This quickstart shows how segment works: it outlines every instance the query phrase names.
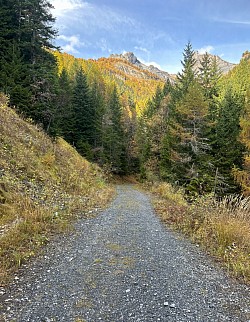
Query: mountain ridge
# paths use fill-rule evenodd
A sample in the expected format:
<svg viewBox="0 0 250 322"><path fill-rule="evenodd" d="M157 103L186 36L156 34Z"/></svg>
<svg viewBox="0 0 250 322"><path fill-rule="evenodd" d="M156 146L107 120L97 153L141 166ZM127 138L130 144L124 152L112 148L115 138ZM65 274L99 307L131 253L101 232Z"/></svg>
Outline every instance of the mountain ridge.
<svg viewBox="0 0 250 322"><path fill-rule="evenodd" d="M111 54L107 59L117 59L117 64L115 64L118 69L130 75L131 71L123 66L119 65L118 61L124 61L138 68L142 71L148 72L157 78L154 78L165 82L169 80L169 81L174 84L177 74L171 74L156 67L157 66L149 65L149 66L141 62L133 52L126 52L122 54ZM224 60L219 56L208 53L211 62L214 58L217 61L218 68L222 74L226 74L234 68L237 64L229 62ZM194 66L194 71L198 73L201 66L201 62L205 54L194 51L194 58L196 62Z"/></svg>
<svg viewBox="0 0 250 322"><path fill-rule="evenodd" d="M226 74L234 68L237 64L232 63L224 60L219 56L208 53L209 57L211 60L215 59L219 70L221 73L225 75ZM197 51L195 51L194 54L194 58L196 61L194 68L195 71L199 71L199 69L201 66L201 62L205 54L201 53L200 53Z"/></svg>
<svg viewBox="0 0 250 322"><path fill-rule="evenodd" d="M109 58L112 58L119 59L127 61L131 64L136 66L140 69L147 71L157 76L158 79L166 82L168 80L172 83L174 82L174 78L176 78L171 74L156 67L157 66L150 65L148 66L140 61L135 55L133 52L127 52L123 54L111 54Z"/></svg>

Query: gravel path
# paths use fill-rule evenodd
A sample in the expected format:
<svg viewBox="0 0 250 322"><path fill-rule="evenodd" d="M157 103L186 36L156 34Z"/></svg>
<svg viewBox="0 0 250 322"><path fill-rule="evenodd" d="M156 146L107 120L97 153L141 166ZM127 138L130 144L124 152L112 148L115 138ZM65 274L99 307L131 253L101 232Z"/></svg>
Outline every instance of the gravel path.
<svg viewBox="0 0 250 322"><path fill-rule="evenodd" d="M232 321L243 322L250 321L250 288L230 279L207 258L197 247L178 235L166 229L155 215L148 196L127 185L117 187L117 197L108 209L95 218L77 222L75 232L67 236L61 236L47 247L47 252L22 269L8 290L0 289L3 313L0 321L39 321L94 322L103 321L107 322L132 321L148 322L165 321L169 322L206 321Z"/></svg>

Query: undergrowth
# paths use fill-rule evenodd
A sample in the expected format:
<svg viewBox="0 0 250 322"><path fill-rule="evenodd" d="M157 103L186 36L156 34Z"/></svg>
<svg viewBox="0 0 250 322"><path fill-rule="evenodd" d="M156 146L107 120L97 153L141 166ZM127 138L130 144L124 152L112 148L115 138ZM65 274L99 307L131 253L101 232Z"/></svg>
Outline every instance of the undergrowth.
<svg viewBox="0 0 250 322"><path fill-rule="evenodd" d="M213 196L207 196L201 197L191 204L186 201L182 190L173 188L170 184L164 183L152 185L151 190L154 194L154 205L157 212L165 223L169 224L175 229L184 233L191 238L193 242L198 243L212 255L219 259L232 275L243 280L248 283L250 282L250 198L244 198L240 196L232 196L226 197L220 202L216 201Z"/></svg>
<svg viewBox="0 0 250 322"><path fill-rule="evenodd" d="M40 129L31 122L22 119L11 109L7 105L7 99L0 94L0 285L6 283L18 267L29 258L37 253L41 246L47 243L53 234L70 229L70 222L78 216L87 216L93 208L97 209L106 205L113 195L113 190L107 185L105 177L100 168L90 163L79 155L76 150L59 137L54 142Z"/></svg>

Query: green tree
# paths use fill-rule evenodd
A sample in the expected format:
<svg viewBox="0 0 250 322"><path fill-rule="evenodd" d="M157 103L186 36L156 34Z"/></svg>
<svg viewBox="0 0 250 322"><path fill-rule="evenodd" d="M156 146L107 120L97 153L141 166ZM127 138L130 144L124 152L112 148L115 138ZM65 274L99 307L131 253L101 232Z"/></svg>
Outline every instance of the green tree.
<svg viewBox="0 0 250 322"><path fill-rule="evenodd" d="M194 56L194 52L192 48L192 45L189 41L185 48L183 54L183 61L181 61L182 67L183 65L182 71L177 74L177 85L178 93L180 97L184 96L187 92L189 87L193 82L196 76L194 70L195 61Z"/></svg>
<svg viewBox="0 0 250 322"><path fill-rule="evenodd" d="M79 69L76 75L75 84L73 88L72 105L74 116L74 142L79 152L89 158L92 158L91 152L91 148L93 145L94 121L94 110L91 101L90 90L87 81L86 76L81 68Z"/></svg>
<svg viewBox="0 0 250 322"><path fill-rule="evenodd" d="M63 68L58 80L58 94L56 98L56 107L53 126L57 134L58 135L63 136L65 140L72 144L74 136L74 116L72 104L72 85L68 75L67 71Z"/></svg>
<svg viewBox="0 0 250 322"><path fill-rule="evenodd" d="M30 80L27 65L23 61L20 50L13 41L12 47L10 42L10 47L6 50L5 55L0 58L0 85L1 91L10 96L10 105L13 106L18 107L22 113L26 114L29 103L31 98L30 87Z"/></svg>
<svg viewBox="0 0 250 322"><path fill-rule="evenodd" d="M108 122L106 129L106 149L112 172L120 174L126 173L127 168L126 157L125 137L125 134L122 125L122 107L119 98L116 86L114 85L112 90L108 101L109 113L110 113Z"/></svg>
<svg viewBox="0 0 250 322"><path fill-rule="evenodd" d="M94 110L93 114L94 122L93 143L93 144L95 148L99 148L103 146L103 118L106 111L104 96L105 92L104 91L103 84L98 83L97 79L95 79L91 87L90 94L91 98L91 102Z"/></svg>
<svg viewBox="0 0 250 322"><path fill-rule="evenodd" d="M53 44L53 40L57 33L53 28L54 20L51 14L51 4L46 0L15 0L5 1L1 0L0 13L2 18L0 24L0 52L1 54L0 75L4 75L3 82L0 78L0 89L9 94L11 103L16 105L25 115L31 117L35 120L44 124L45 128L49 126L54 107L54 101L56 93L56 77L57 71L55 57L47 50L55 48ZM6 71L12 67L16 62L16 68L20 73L7 74ZM14 49L17 54L10 54ZM21 93L19 101L17 93ZM16 84L13 89L12 83Z"/></svg>
<svg viewBox="0 0 250 322"><path fill-rule="evenodd" d="M215 188L216 192L221 193L227 192L228 193L237 191L238 187L233 178L232 174L232 170L234 166L240 169L242 168L244 148L239 139L240 131L240 118L244 105L244 101L242 96L233 92L231 87L228 87L220 104L219 115L216 127L216 139L212 147L216 162L215 163L222 178L221 183Z"/></svg>
<svg viewBox="0 0 250 322"><path fill-rule="evenodd" d="M176 121L175 129L178 140L174 148L175 154L175 162L173 166L173 170L180 184L186 187L186 190L190 193L202 193L205 188L203 187L207 185L205 181L206 173L204 173L207 152L209 148L206 137L204 135L204 130L205 122L208 111L208 104L204 96L202 88L197 81L194 81L189 87L185 96L178 103L176 107L178 114L177 123Z"/></svg>
<svg viewBox="0 0 250 322"><path fill-rule="evenodd" d="M214 96L218 96L218 82L221 76L221 73L218 67L216 57L211 58L211 54L210 56L207 52L203 55L203 57L201 61L201 65L199 68L199 81L203 88L205 97L209 100L212 100Z"/></svg>

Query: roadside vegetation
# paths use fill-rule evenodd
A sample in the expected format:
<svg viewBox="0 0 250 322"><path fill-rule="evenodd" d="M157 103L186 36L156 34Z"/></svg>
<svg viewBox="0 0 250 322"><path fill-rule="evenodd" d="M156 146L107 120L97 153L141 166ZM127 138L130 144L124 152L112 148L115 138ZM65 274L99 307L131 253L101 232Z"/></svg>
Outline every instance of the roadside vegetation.
<svg viewBox="0 0 250 322"><path fill-rule="evenodd" d="M46 243L53 233L67 229L71 219L105 205L113 193L106 183L105 171L113 174L113 179L118 180L116 176L125 176L130 182L135 174L142 180L153 182L164 181L170 183L156 184L152 188L159 198L155 205L163 220L192 237L195 242L203 245L214 255L222 260L234 275L250 281L249 236L250 225L248 210L250 187L250 53L246 51L238 65L224 76L220 70L216 56L205 53L199 62L189 41L183 51L182 69L176 76L174 81L169 79L165 84L159 80L143 78L125 74L115 65L123 62L112 59L89 60L75 59L72 55L58 53L53 41L57 35L49 1L11 0L0 6L0 137L0 279L5 282L12 272ZM242 193L246 199L230 196ZM171 184L178 186L179 190L172 188ZM8 105L18 111L19 116ZM92 163L98 164L102 169Z"/></svg>
<svg viewBox="0 0 250 322"><path fill-rule="evenodd" d="M217 201L212 195L201 197L191 203L186 202L183 190L174 188L170 184L164 183L150 185L150 189L153 193L154 206L162 221L174 229L182 232L194 242L198 244L221 262L232 275L243 280L248 283L250 282L250 199L239 196L230 196L224 197L221 201Z"/></svg>
<svg viewBox="0 0 250 322"><path fill-rule="evenodd" d="M78 154L74 148L61 138L52 140L37 126L20 118L15 111L7 106L7 99L3 94L0 98L0 143L1 147L0 152L0 284L5 283L19 266L29 258L35 255L42 246L47 243L53 234L70 229L70 222L79 216L87 216L91 215L100 208L105 206L113 194L113 190L107 185L105 176L98 166L92 164Z"/></svg>

